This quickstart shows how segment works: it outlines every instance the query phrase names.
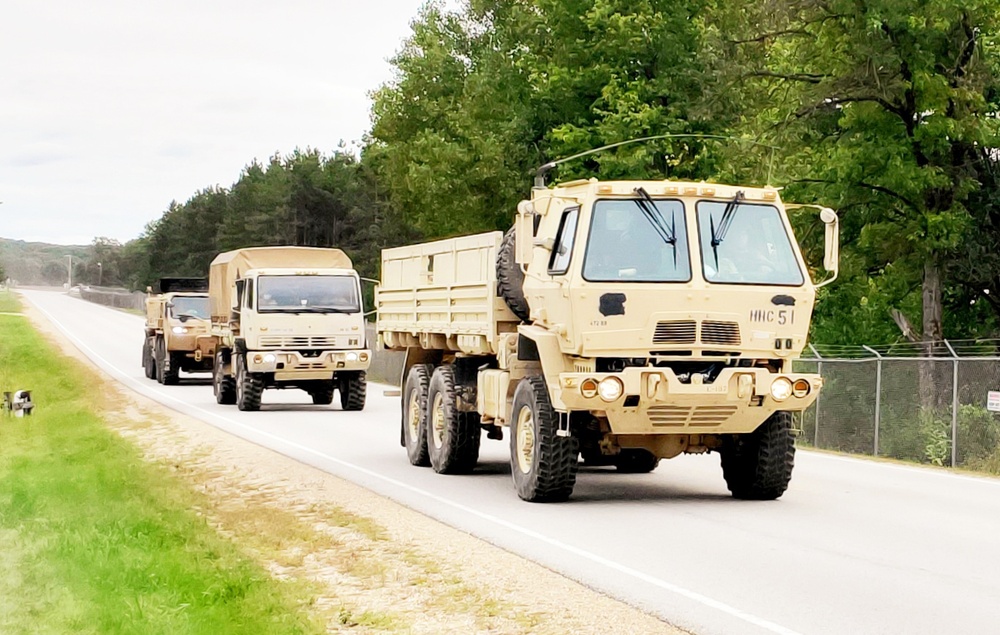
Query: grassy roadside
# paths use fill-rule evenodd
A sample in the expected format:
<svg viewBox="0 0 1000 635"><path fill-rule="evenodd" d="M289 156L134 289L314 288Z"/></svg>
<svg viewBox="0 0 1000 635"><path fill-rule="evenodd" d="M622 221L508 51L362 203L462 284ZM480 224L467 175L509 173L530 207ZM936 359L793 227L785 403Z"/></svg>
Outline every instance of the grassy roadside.
<svg viewBox="0 0 1000 635"><path fill-rule="evenodd" d="M201 498L162 467L144 462L132 445L107 429L98 414L101 395L91 388L91 378L82 366L57 354L23 317L0 315L0 390L32 389L37 411L29 418L0 418L0 571L0 633L318 633L326 631L310 607L313 595L302 583L280 582L217 533L196 510ZM0 293L0 312L18 311L16 300L8 293Z"/></svg>

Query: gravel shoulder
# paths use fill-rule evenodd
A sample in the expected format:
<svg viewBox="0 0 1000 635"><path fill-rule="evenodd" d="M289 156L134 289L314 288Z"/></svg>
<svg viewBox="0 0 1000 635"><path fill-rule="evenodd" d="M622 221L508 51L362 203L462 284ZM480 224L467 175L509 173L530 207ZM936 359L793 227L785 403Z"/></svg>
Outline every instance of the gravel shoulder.
<svg viewBox="0 0 1000 635"><path fill-rule="evenodd" d="M624 603L614 600L552 571L439 522L349 482L229 434L196 419L181 414L129 390L98 369L39 313L26 303L25 311L39 330L68 355L90 367L95 376L95 388L106 396L105 420L116 432L133 441L147 459L164 465L203 495L204 507L196 511L279 578L309 583L314 599L308 608L324 618L330 632L441 634L461 633L524 634L600 633L605 634L676 634L686 632Z"/></svg>

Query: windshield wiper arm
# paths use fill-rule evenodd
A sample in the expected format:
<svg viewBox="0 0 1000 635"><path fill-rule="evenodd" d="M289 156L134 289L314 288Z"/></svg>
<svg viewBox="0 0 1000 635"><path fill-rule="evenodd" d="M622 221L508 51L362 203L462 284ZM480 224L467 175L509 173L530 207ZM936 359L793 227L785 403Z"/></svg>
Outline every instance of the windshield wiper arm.
<svg viewBox="0 0 1000 635"><path fill-rule="evenodd" d="M710 218L711 234L712 238L711 243L715 260L716 268L719 266L717 248L725 238L731 226L737 208L745 196L744 191L740 190L735 195L727 204L724 210L718 227L715 226L714 221L710 213Z"/></svg>
<svg viewBox="0 0 1000 635"><path fill-rule="evenodd" d="M674 215L672 213L670 226L668 227L654 200L644 188L638 187L633 191L640 197L634 200L636 204L653 227L662 240L673 248L674 265L676 269L677 262L676 235L676 228Z"/></svg>
<svg viewBox="0 0 1000 635"><path fill-rule="evenodd" d="M324 313L355 313L360 312L360 309L353 307L315 306L308 307L315 312Z"/></svg>

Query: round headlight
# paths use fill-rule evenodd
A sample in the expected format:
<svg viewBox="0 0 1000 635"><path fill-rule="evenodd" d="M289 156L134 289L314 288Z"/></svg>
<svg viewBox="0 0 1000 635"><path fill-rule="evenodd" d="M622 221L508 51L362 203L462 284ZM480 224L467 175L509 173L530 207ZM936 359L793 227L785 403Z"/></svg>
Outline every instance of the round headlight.
<svg viewBox="0 0 1000 635"><path fill-rule="evenodd" d="M358 360L358 354L354 352L348 352L346 355L346 360L350 362L354 362Z"/></svg>
<svg viewBox="0 0 1000 635"><path fill-rule="evenodd" d="M265 354L262 360L266 363L272 363L276 361L276 356L273 354Z"/></svg>
<svg viewBox="0 0 1000 635"><path fill-rule="evenodd" d="M793 394L796 398L801 398L807 396L810 390L810 385L808 381L804 379L799 379L794 382L792 390Z"/></svg>
<svg viewBox="0 0 1000 635"><path fill-rule="evenodd" d="M175 326L173 327L172 328L172 332L176 334L182 334L187 333L188 329L185 327L179 326Z"/></svg>
<svg viewBox="0 0 1000 635"><path fill-rule="evenodd" d="M602 400L609 402L617 400L623 394L623 385L620 379L616 377L607 377L598 383L598 391Z"/></svg>
<svg viewBox="0 0 1000 635"><path fill-rule="evenodd" d="M581 395L586 398L592 398L596 396L598 392L598 382L592 378L587 378L581 382L580 389Z"/></svg>
<svg viewBox="0 0 1000 635"><path fill-rule="evenodd" d="M779 377L772 382L770 389L771 397L776 401L785 401L792 393L792 382L786 378L782 377Z"/></svg>

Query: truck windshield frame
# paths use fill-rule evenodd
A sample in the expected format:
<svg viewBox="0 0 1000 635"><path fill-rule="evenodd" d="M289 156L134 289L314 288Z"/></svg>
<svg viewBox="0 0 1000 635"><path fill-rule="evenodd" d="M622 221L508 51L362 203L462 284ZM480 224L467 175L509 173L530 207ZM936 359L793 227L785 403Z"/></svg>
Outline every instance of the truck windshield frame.
<svg viewBox="0 0 1000 635"><path fill-rule="evenodd" d="M257 280L257 305L256 310L260 313L361 313L360 297L357 278L347 275L290 275L260 275Z"/></svg>
<svg viewBox="0 0 1000 635"><path fill-rule="evenodd" d="M730 215L731 227L726 240L713 244L712 226L718 227L730 202L701 200L696 203L696 214L701 252L703 277L711 284L726 284L780 286L801 286L805 284L805 277L800 261L795 252L788 229L778 208L772 204L738 202Z"/></svg>
<svg viewBox="0 0 1000 635"><path fill-rule="evenodd" d="M169 315L172 318L177 318L184 317L207 320L211 316L209 296L175 296L170 300Z"/></svg>
<svg viewBox="0 0 1000 635"><path fill-rule="evenodd" d="M680 199L648 199L655 205L655 209L665 226L671 228L674 239L673 243L666 241L635 198L597 199L593 204L582 272L584 280L591 282L687 283L691 281L691 264L684 204Z"/></svg>

